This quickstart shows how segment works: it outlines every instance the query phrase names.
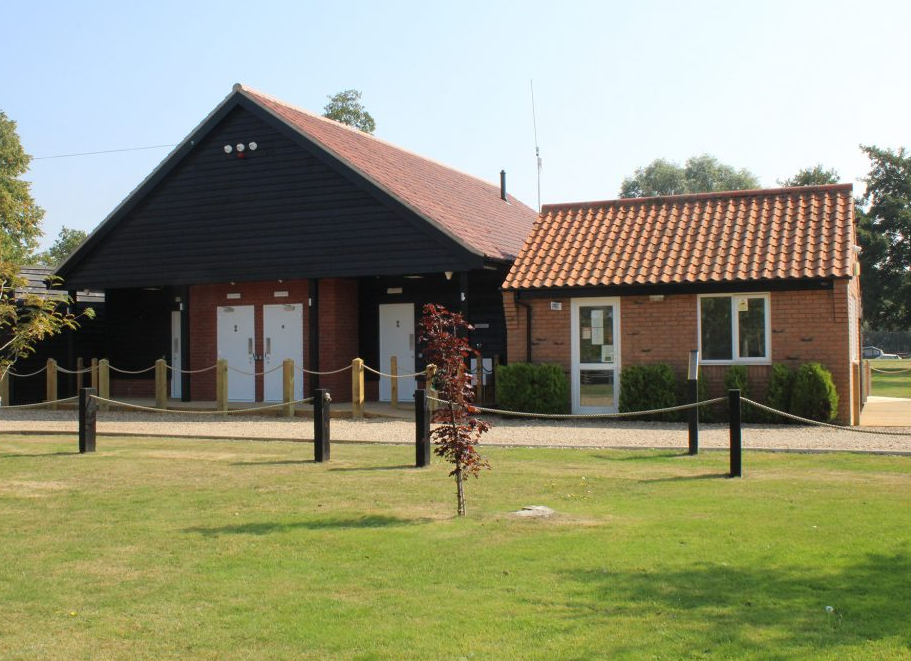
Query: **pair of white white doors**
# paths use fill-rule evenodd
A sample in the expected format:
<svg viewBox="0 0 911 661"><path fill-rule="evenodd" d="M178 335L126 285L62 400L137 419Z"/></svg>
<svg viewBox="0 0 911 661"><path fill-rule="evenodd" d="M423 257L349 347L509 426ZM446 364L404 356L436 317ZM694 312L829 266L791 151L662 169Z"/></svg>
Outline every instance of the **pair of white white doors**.
<svg viewBox="0 0 911 661"><path fill-rule="evenodd" d="M228 401L249 402L255 401L255 372L264 372L264 401L281 401L283 397L283 376L281 366L285 359L293 359L295 364L294 399L303 399L303 376L299 369L304 366L303 345L303 308L301 304L263 305L262 352L261 360L257 360L256 347L255 311L253 305L226 306L217 308L217 356L228 361Z"/></svg>
<svg viewBox="0 0 911 661"><path fill-rule="evenodd" d="M409 303L379 305L380 351L380 372L391 374L391 356L396 356L397 366L397 374L413 374L415 370L415 327L414 304ZM414 376L398 377L398 401L413 401L416 382ZM379 386L379 401L391 401L392 379L381 375Z"/></svg>

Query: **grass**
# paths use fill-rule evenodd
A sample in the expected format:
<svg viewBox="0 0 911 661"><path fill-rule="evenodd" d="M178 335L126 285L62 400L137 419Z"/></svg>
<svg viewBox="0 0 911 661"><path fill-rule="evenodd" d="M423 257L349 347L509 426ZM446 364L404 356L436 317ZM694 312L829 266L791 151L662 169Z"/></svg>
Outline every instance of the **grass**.
<svg viewBox="0 0 911 661"><path fill-rule="evenodd" d="M872 372L871 394L877 396L911 398L911 360L870 360L870 366L875 370L888 370L896 372L891 374L876 371ZM909 370L900 372L897 370Z"/></svg>
<svg viewBox="0 0 911 661"><path fill-rule="evenodd" d="M309 444L101 438L95 455L74 455L75 439L6 436L0 445L0 658L5 659L763 659L906 659L911 657L911 525L911 458L838 454L825 455L746 453L744 480L725 479L727 455L716 451L692 457L664 451L488 449L493 469L468 485L468 518L456 520L453 487L443 464L414 470L411 447L335 445L331 464L314 465ZM548 505L560 513L552 520L520 520L507 513L530 504Z"/></svg>

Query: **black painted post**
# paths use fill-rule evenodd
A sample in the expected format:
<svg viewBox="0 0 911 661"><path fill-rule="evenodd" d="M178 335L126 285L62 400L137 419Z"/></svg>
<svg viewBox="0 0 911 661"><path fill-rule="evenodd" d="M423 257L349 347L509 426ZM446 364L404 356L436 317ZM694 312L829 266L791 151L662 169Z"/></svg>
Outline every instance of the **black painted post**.
<svg viewBox="0 0 911 661"><path fill-rule="evenodd" d="M314 462L325 462L330 460L330 398L328 389L315 389L313 397L314 415Z"/></svg>
<svg viewBox="0 0 911 661"><path fill-rule="evenodd" d="M699 407L694 407L688 410L688 451L689 455L694 455L698 454L699 444ZM691 351L690 355L688 373L688 400L690 404L694 404L698 403L698 365L699 351Z"/></svg>
<svg viewBox="0 0 911 661"><path fill-rule="evenodd" d="M96 433L97 401L92 397L97 394L95 388L82 388L79 392L79 453L95 452L96 446Z"/></svg>
<svg viewBox="0 0 911 661"><path fill-rule="evenodd" d="M741 394L740 390L729 390L730 445L730 477L742 477L742 455L741 418Z"/></svg>
<svg viewBox="0 0 911 661"><path fill-rule="evenodd" d="M425 389L417 389L414 394L415 410L415 440L416 458L415 463L416 467L425 467L430 465L430 429L431 413L429 407Z"/></svg>

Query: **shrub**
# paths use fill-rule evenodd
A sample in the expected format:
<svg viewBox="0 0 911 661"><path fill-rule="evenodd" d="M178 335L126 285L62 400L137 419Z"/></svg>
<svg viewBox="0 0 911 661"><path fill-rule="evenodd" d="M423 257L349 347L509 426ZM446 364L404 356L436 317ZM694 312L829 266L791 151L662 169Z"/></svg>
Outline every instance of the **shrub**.
<svg viewBox="0 0 911 661"><path fill-rule="evenodd" d="M699 418L700 422L710 423L718 421L719 417L717 409L717 405L700 407L699 412ZM697 387L698 401L704 401L709 399L707 382L703 375L701 366L698 373L698 382Z"/></svg>
<svg viewBox="0 0 911 661"><path fill-rule="evenodd" d="M790 412L799 416L822 422L830 422L836 417L838 408L838 397L831 374L821 363L811 362L803 365L798 369L793 381L793 386L790 401Z"/></svg>
<svg viewBox="0 0 911 661"><path fill-rule="evenodd" d="M725 392L734 389L740 389L742 398L750 398L750 389L748 373L748 368L744 365L731 365L727 371L724 378ZM741 406L743 422L762 422L767 420L767 416L765 412L748 404L745 404Z"/></svg>
<svg viewBox="0 0 911 661"><path fill-rule="evenodd" d="M677 406L677 386L675 374L669 364L662 363L647 365L634 365L623 368L620 378L619 412L627 412ZM656 415L641 416L645 420L677 421L682 416L678 411Z"/></svg>
<svg viewBox="0 0 911 661"><path fill-rule="evenodd" d="M540 413L568 413L570 402L569 382L561 366L554 364L539 364L516 363L497 366L495 384L497 403L499 407L507 410Z"/></svg>
<svg viewBox="0 0 911 661"><path fill-rule="evenodd" d="M768 387L766 401L767 405L775 409L791 413L791 399L795 375L794 370L783 364L773 364ZM769 422L782 423L788 423L788 419L772 413L767 413L766 418Z"/></svg>

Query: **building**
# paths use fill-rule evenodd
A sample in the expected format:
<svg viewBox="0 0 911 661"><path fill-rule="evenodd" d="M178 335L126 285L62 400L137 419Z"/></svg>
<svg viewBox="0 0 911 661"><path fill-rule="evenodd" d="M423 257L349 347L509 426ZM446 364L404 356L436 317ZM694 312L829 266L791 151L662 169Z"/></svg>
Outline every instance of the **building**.
<svg viewBox="0 0 911 661"><path fill-rule="evenodd" d="M399 373L416 372L424 367L414 329L423 302L436 302L464 312L477 327L471 339L487 358L507 353L506 334L499 288L537 214L506 192L504 175L498 187L238 84L232 91L100 225L58 271L69 290L103 289L106 302L107 356L113 365L125 370L143 369L161 357L191 373L171 380L171 395L186 400L214 400L216 375L209 368L220 357L229 361L229 399L235 401L281 400L281 362L287 357L311 371L333 371L359 356L375 369L388 370L390 356L397 356ZM297 396L319 385L330 388L338 401L350 398L350 375L343 373L319 377L297 373ZM132 375L112 374L113 396L150 396L154 390L151 374ZM368 398L389 398L388 381L368 373ZM410 397L414 384L402 380L401 397Z"/></svg>
<svg viewBox="0 0 911 661"><path fill-rule="evenodd" d="M571 379L573 413L608 412L617 410L619 374L624 365L663 362L674 367L679 379L685 379L689 351L698 349L712 397L722 393L724 374L731 364L747 365L754 396L763 397L773 362L795 367L809 361L820 361L832 372L840 400L837 421L847 424L859 422L859 334L861 311L852 186L834 185L645 198L545 206L503 285L503 298L508 330L508 361L560 363Z"/></svg>

